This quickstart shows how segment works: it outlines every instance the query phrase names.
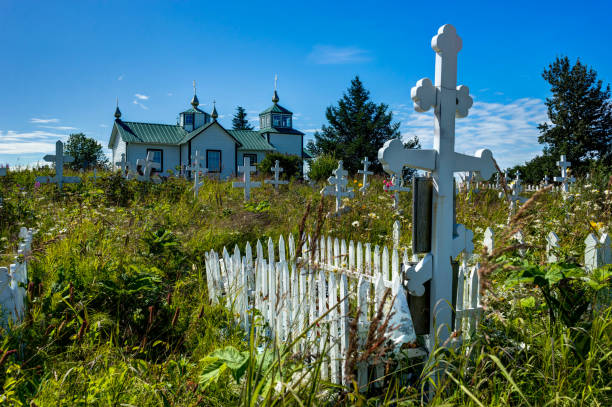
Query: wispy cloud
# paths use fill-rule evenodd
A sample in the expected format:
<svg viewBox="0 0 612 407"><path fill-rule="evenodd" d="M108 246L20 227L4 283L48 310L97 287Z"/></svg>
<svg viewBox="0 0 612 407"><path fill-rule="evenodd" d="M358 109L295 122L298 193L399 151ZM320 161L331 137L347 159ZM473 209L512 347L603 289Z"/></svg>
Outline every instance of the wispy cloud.
<svg viewBox="0 0 612 407"><path fill-rule="evenodd" d="M140 100L148 100L149 98L149 96L143 94L137 93L133 96Z"/></svg>
<svg viewBox="0 0 612 407"><path fill-rule="evenodd" d="M31 118L30 121L32 123L40 124L53 123L58 123L60 120L56 118L47 119L37 118Z"/></svg>
<svg viewBox="0 0 612 407"><path fill-rule="evenodd" d="M124 76L123 74L122 74L118 76L117 80L119 81L123 80Z"/></svg>
<svg viewBox="0 0 612 407"><path fill-rule="evenodd" d="M141 107L142 109L146 110L150 109L149 108L138 101L139 100L134 99L133 101L133 105L134 104Z"/></svg>
<svg viewBox="0 0 612 407"><path fill-rule="evenodd" d="M167 95L168 96L170 97L174 95L173 94L172 92L168 92Z"/></svg>
<svg viewBox="0 0 612 407"><path fill-rule="evenodd" d="M476 101L470 110L468 117L456 120L456 151L468 154L474 154L478 149L485 148L490 149L501 168L505 168L524 163L542 151L542 145L537 142L539 133L537 125L548 121L545 105L542 100L534 98L522 98L506 104L502 103L489 103ZM401 131L404 138L410 138L415 135L419 137L423 148L431 148L433 143L433 111L424 114L415 112L412 105L394 105L393 110L395 118L401 121Z"/></svg>
<svg viewBox="0 0 612 407"><path fill-rule="evenodd" d="M37 126L41 128L45 128L63 131L73 130L77 130L78 128L70 126Z"/></svg>
<svg viewBox="0 0 612 407"><path fill-rule="evenodd" d="M313 133L318 132L322 130L320 129L306 129L302 130L302 132L307 133L315 134Z"/></svg>
<svg viewBox="0 0 612 407"><path fill-rule="evenodd" d="M99 127L103 128L107 128L109 126L105 124L99 124Z"/></svg>
<svg viewBox="0 0 612 407"><path fill-rule="evenodd" d="M366 62L371 60L372 58L369 51L355 46L348 46L344 47L328 45L315 45L308 57L309 60L317 64L345 64Z"/></svg>
<svg viewBox="0 0 612 407"><path fill-rule="evenodd" d="M10 130L6 131L0 130L0 154L20 155L36 153L41 153L41 158L45 154L55 151L55 143L59 140L65 140L67 135L38 130L30 132L18 132Z"/></svg>

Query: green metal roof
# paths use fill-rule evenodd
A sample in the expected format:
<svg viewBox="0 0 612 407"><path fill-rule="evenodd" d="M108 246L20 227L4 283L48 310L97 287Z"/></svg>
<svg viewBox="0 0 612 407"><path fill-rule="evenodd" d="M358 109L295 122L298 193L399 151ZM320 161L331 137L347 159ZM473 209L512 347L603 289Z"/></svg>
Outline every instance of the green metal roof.
<svg viewBox="0 0 612 407"><path fill-rule="evenodd" d="M246 130L229 130L227 131L243 145L238 150L246 150L269 151L275 151L276 149L270 144L267 141L258 131Z"/></svg>
<svg viewBox="0 0 612 407"><path fill-rule="evenodd" d="M132 143L168 144L174 144L178 145L187 133L180 125L174 125L134 122L128 122L117 120L115 122L119 134L125 142Z"/></svg>
<svg viewBox="0 0 612 407"><path fill-rule="evenodd" d="M273 105L259 114L260 116L270 112L275 113L293 114L292 113L292 112L281 106L276 103L273 104Z"/></svg>
<svg viewBox="0 0 612 407"><path fill-rule="evenodd" d="M277 127L268 127L259 130L259 134L268 133L290 134L299 135L303 135L305 134L293 128Z"/></svg>
<svg viewBox="0 0 612 407"><path fill-rule="evenodd" d="M195 108L193 107L185 111L181 112L181 114L186 113L199 113L207 115L209 114L205 112L198 108Z"/></svg>

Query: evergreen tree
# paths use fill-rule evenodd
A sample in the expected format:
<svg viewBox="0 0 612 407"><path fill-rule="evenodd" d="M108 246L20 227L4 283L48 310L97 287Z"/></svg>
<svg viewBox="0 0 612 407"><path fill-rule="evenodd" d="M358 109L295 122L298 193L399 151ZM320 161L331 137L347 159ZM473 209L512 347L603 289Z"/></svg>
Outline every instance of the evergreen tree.
<svg viewBox="0 0 612 407"><path fill-rule="evenodd" d="M602 81L597 79L597 72L577 60L576 64L572 66L570 60L566 57L557 59L544 70L542 76L551 86L552 97L546 99L545 103L548 109L548 116L551 123L543 123L538 126L541 134L537 140L544 145L544 156L552 156L547 160L539 159L543 164L558 160L560 154L565 154L576 174L581 176L586 170L590 161L600 161L608 166L612 164L612 104L610 100L610 86L603 87Z"/></svg>
<svg viewBox="0 0 612 407"><path fill-rule="evenodd" d="M70 134L68 141L66 143L65 152L74 158L74 161L70 163L70 167L75 170L82 168L86 169L95 167L100 168L106 167L108 164L108 160L102 149L102 145L94 139L86 137L86 135L82 133L77 133L75 134Z"/></svg>
<svg viewBox="0 0 612 407"><path fill-rule="evenodd" d="M361 167L360 160L367 156L370 159L375 159L370 169L378 173L382 172L382 167L377 160L378 150L389 139L400 137L399 122L394 123L392 113L387 111L389 106L383 103L377 104L371 101L369 92L365 88L357 75L351 82L351 86L338 102L337 106L329 106L326 110L327 125L323 125L321 131L314 134L315 140L308 143L307 150L312 156L329 155L344 161L344 166L350 173L355 174ZM415 145L412 140L408 147L415 147L418 142L418 138Z"/></svg>
<svg viewBox="0 0 612 407"><path fill-rule="evenodd" d="M240 106L237 106L236 112L233 117L232 124L233 130L253 130L253 126L248 122L247 117L246 119L247 114L244 108Z"/></svg>

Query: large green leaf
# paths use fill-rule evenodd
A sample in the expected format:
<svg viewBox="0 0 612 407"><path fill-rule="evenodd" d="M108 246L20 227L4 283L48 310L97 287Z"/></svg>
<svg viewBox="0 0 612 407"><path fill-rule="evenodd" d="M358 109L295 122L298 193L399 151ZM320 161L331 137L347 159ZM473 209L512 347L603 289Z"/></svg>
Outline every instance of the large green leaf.
<svg viewBox="0 0 612 407"><path fill-rule="evenodd" d="M231 346L224 347L226 348L216 350L202 360L205 365L202 373L200 376L200 384L205 386L213 382L216 382L222 373L228 369L236 381L237 383L242 378L248 366L249 360L249 352L247 351L240 352L235 348Z"/></svg>

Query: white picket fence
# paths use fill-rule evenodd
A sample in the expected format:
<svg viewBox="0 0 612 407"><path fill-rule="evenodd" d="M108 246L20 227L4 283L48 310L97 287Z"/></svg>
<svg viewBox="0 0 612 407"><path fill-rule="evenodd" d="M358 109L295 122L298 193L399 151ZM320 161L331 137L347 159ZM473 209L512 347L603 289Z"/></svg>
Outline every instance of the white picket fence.
<svg viewBox="0 0 612 407"><path fill-rule="evenodd" d="M370 325L376 318L377 310L383 309L385 316L392 311L390 326L395 327L386 333L387 338L398 352L402 344L416 342L416 337L408 301L404 287L416 287L412 294L423 295L425 291L417 288L432 277L419 275L424 261L430 261L431 257L422 258L419 263L410 262L406 250L401 257L399 250L359 243L325 237L319 239L314 250L312 241L309 237L297 252L294 237L290 235L287 244L281 235L277 247L270 238L267 243L267 258L264 257L263 245L257 241L254 258L251 246L247 243L243 256L237 245L231 255L225 248L221 255L211 250L206 256L206 272L209 296L213 303L223 302L228 309L233 309L242 326L248 331L252 323L252 309L256 308L269 328L266 333L284 343L296 342L296 346L306 355L321 358L321 377L335 383L348 385L352 375L356 375L359 388L363 388L384 374L384 361L374 357L357 362L357 372L346 372L344 366L350 341L358 345L358 354L364 355ZM477 267L468 268L465 262L460 266L457 291L456 327L466 331L475 328L480 310ZM427 355L423 348L412 348L402 352L409 357L419 357ZM357 317L357 332L349 332L349 324ZM383 296L388 288L391 295Z"/></svg>
<svg viewBox="0 0 612 407"><path fill-rule="evenodd" d="M4 267L0 267L0 324L7 326L9 318L14 322L18 322L23 318L25 311L26 286L28 282L27 263L27 259L31 252L31 247L33 231L22 226L19 233L20 242L14 264L10 264L9 268Z"/></svg>

